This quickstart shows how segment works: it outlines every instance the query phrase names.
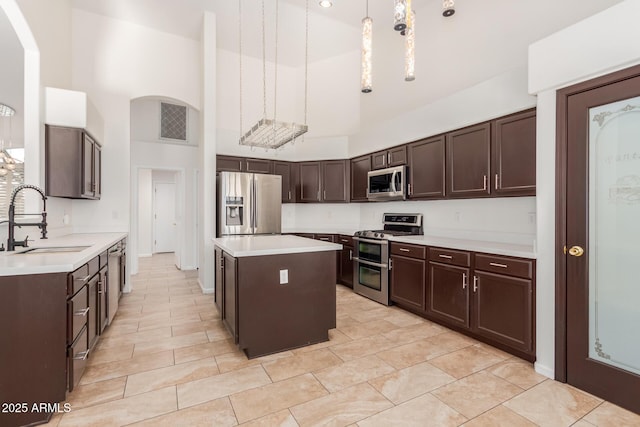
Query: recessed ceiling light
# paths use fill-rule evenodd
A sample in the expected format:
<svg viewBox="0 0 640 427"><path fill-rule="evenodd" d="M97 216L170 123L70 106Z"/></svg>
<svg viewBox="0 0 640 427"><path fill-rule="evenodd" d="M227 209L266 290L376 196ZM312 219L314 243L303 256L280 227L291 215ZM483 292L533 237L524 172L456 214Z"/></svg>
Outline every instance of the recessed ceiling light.
<svg viewBox="0 0 640 427"><path fill-rule="evenodd" d="M324 8L328 8L332 6L332 1L330 0L321 0L319 3L320 6Z"/></svg>

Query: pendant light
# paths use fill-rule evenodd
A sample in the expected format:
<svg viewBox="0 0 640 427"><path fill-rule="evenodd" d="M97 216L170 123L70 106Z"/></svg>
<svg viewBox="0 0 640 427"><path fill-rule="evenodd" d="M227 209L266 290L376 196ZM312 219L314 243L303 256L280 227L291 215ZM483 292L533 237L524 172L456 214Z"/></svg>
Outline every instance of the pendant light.
<svg viewBox="0 0 640 427"><path fill-rule="evenodd" d="M362 22L362 42L361 65L361 91L364 93L370 93L372 90L372 28L373 22L368 13L368 0L366 0L366 15Z"/></svg>
<svg viewBox="0 0 640 427"><path fill-rule="evenodd" d="M407 20L409 24L406 29L405 40L405 81L411 81L415 80L415 12L411 9L408 14L409 19Z"/></svg>
<svg viewBox="0 0 640 427"><path fill-rule="evenodd" d="M455 12L455 1L453 0L443 0L443 11L442 13L444 17L448 17L452 16Z"/></svg>
<svg viewBox="0 0 640 427"><path fill-rule="evenodd" d="M0 120L2 124L2 128L0 134L0 176L5 176L16 168L16 162L6 149L11 146L12 122L12 118L15 114L15 110L6 104L0 103ZM5 127L4 125L5 121L9 121L9 144L8 142L9 147L6 146L5 138Z"/></svg>
<svg viewBox="0 0 640 427"><path fill-rule="evenodd" d="M406 29L407 23L407 0L394 0L394 30L398 31L402 31Z"/></svg>

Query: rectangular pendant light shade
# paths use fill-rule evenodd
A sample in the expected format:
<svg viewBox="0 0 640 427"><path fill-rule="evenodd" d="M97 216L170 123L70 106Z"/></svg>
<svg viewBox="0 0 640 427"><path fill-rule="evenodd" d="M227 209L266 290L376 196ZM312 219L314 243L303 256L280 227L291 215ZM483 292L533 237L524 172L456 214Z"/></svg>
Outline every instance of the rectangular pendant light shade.
<svg viewBox="0 0 640 427"><path fill-rule="evenodd" d="M362 45L361 68L361 91L364 93L368 93L372 91L372 26L373 22L371 18L367 16L362 21Z"/></svg>
<svg viewBox="0 0 640 427"><path fill-rule="evenodd" d="M398 31L402 31L406 29L407 25L407 0L394 0L394 30Z"/></svg>

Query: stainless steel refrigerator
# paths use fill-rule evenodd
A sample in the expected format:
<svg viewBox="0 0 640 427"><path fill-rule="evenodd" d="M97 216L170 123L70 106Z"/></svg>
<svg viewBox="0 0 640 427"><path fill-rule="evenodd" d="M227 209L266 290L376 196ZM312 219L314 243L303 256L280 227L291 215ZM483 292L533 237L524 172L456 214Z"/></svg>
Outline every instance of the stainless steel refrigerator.
<svg viewBox="0 0 640 427"><path fill-rule="evenodd" d="M281 209L282 191L281 176L275 175L258 174L235 172L220 172L217 177L218 203L218 223L217 236L233 235L276 234L281 234Z"/></svg>

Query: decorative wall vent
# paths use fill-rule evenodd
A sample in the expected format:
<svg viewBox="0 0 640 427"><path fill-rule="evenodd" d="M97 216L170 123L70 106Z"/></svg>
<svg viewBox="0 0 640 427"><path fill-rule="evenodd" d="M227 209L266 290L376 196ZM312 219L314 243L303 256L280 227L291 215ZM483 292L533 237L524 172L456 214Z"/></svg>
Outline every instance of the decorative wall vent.
<svg viewBox="0 0 640 427"><path fill-rule="evenodd" d="M169 139L183 141L187 142L187 107L185 106L161 102L161 124L160 137L164 139Z"/></svg>

